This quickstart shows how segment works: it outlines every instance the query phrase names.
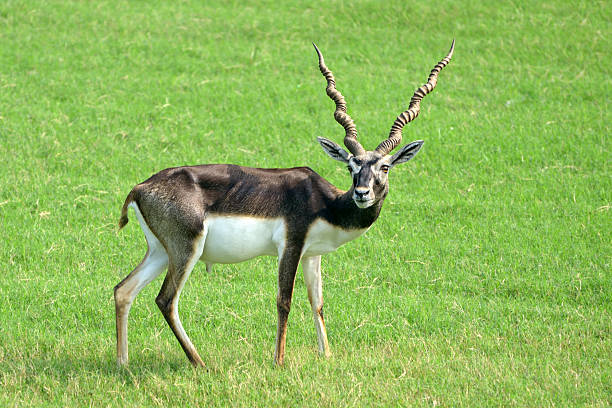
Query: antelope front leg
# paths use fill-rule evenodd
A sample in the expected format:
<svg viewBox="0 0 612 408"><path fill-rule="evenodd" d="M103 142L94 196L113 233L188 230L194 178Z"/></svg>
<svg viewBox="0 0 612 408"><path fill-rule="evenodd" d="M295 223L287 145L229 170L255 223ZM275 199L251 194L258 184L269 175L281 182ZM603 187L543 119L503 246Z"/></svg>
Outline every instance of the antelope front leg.
<svg viewBox="0 0 612 408"><path fill-rule="evenodd" d="M306 285L309 299L312 309L315 327L317 335L319 352L322 356L327 357L331 355L329 348L323 315L322 277L321 276L321 256L316 256L312 257L306 257L301 260L304 277L304 281Z"/></svg>
<svg viewBox="0 0 612 408"><path fill-rule="evenodd" d="M291 248L285 250L282 255L279 262L278 290L277 299L278 322L277 331L275 353L275 363L282 366L284 359L284 355L286 340L287 322L290 309L296 272L299 263L301 248Z"/></svg>

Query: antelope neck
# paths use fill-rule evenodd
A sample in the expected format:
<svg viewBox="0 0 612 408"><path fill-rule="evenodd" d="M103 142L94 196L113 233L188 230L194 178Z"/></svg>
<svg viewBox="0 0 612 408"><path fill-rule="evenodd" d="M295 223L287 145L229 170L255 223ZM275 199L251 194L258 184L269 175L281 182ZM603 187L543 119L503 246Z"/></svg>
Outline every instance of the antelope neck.
<svg viewBox="0 0 612 408"><path fill-rule="evenodd" d="M322 217L328 222L341 228L346 229L361 229L370 227L376 220L380 214L385 196L381 198L368 208L358 208L353 199L353 186L349 191L343 192L328 204L328 211L324 213Z"/></svg>

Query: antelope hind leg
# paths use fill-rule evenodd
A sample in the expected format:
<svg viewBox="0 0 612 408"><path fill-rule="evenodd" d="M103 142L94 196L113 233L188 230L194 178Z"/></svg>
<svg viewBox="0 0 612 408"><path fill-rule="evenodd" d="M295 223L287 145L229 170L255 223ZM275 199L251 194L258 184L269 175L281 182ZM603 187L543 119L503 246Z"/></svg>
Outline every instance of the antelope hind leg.
<svg viewBox="0 0 612 408"><path fill-rule="evenodd" d="M128 360L128 336L127 332L129 311L134 300L138 293L147 285L163 272L168 267L168 256L163 246L150 230L144 220L136 204L132 204L147 241L148 249L144 258L136 268L114 288L114 294L116 314L117 358L117 364L122 365L127 364Z"/></svg>
<svg viewBox="0 0 612 408"><path fill-rule="evenodd" d="M181 292L192 270L202 254L207 232L207 227L204 223L204 227L199 236L192 241L185 241L181 245L177 244L173 245L174 250L169 254L170 261L169 262L168 272L157 297L156 302L163 315L189 359L194 366L206 366L186 333L180 320L178 312L178 304Z"/></svg>

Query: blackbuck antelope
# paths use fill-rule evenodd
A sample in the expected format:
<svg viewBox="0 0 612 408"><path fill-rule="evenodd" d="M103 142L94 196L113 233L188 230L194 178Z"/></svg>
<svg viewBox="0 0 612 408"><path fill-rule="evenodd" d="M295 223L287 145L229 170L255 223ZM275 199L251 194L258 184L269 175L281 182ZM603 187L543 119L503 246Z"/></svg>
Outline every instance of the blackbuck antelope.
<svg viewBox="0 0 612 408"><path fill-rule="evenodd" d="M317 334L319 352L326 357L330 354L323 316L321 256L362 235L377 219L388 191L388 173L390 169L413 158L422 146L424 141L414 141L390 156L390 152L401 142L403 127L418 116L422 99L435 88L440 71L450 62L454 47L454 40L448 55L438 63L430 73L427 83L417 89L412 98L408 109L399 115L392 125L389 136L372 151L366 151L358 141L355 124L347 113L345 99L336 88L333 73L326 67L322 54L316 46L320 70L327 82L326 93L335 103L334 119L345 128L344 143L349 152L330 140L319 137L318 142L329 156L347 165L353 183L349 191L341 191L308 167L281 169L259 169L227 164L216 164L170 168L160 172L134 187L125 200L119 222L120 229L128 222L127 212L129 207L133 209L146 238L148 250L142 262L114 288L117 337L117 360L120 365L128 362L127 329L129 309L138 293L167 268L167 274L155 301L193 366L205 365L182 326L178 312L178 303L181 291L195 264L199 259L209 266L216 263L237 263L262 255L276 255L279 261L277 303L278 320L275 353L275 363L283 364L288 319L297 268L301 261Z"/></svg>

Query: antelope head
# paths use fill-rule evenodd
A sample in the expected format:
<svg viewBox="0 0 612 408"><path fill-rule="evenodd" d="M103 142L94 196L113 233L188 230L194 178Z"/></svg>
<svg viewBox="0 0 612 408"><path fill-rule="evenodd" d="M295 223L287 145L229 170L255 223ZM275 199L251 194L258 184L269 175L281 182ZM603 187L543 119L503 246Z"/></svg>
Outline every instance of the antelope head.
<svg viewBox="0 0 612 408"><path fill-rule="evenodd" d="M391 151L401 144L403 127L418 116L422 99L436 87L439 72L450 62L454 49L455 41L453 40L451 47L446 57L439 62L430 73L427 83L417 89L411 99L408 109L400 114L393 123L388 138L384 140L372 151L366 151L358 141L356 127L352 119L347 112L346 103L341 93L335 88L335 79L331 71L327 68L320 50L313 44L318 55L320 71L327 80L326 94L337 104L334 114L335 119L345 130L344 143L348 152L335 142L319 136L318 141L324 150L331 158L345 163L352 178L352 198L358 208L367 208L384 200L389 190L388 173L395 166L410 160L418 153L424 142L419 140L410 143L402 147L395 153L391 155Z"/></svg>

